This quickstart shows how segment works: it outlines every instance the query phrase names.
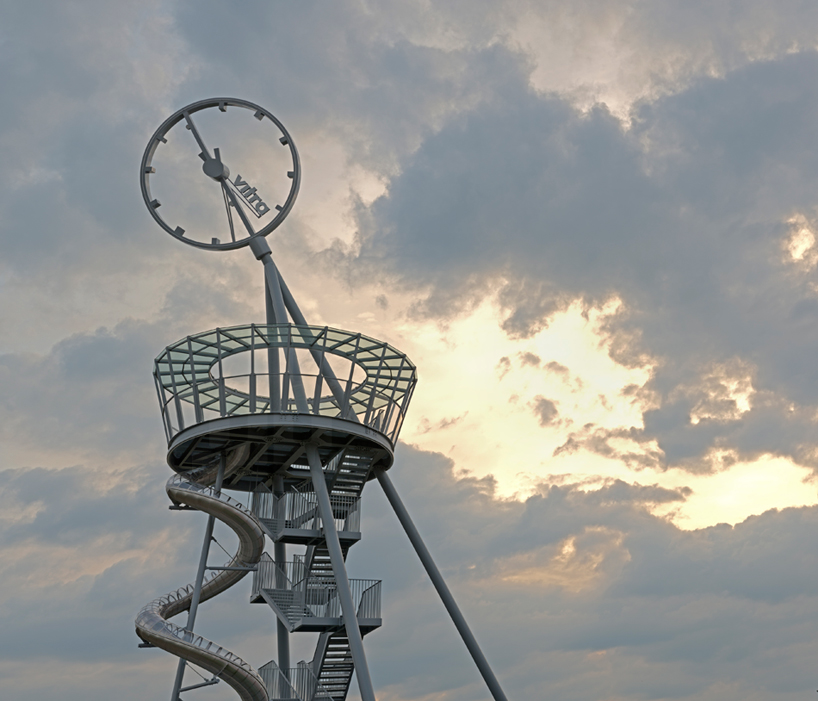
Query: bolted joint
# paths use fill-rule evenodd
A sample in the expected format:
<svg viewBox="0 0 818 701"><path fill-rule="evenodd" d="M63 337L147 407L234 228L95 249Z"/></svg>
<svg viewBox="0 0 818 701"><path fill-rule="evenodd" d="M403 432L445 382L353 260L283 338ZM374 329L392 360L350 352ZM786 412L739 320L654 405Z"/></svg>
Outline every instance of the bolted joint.
<svg viewBox="0 0 818 701"><path fill-rule="evenodd" d="M249 247L257 259L260 260L267 255L271 255L271 250L265 238L261 236L255 235L249 239Z"/></svg>

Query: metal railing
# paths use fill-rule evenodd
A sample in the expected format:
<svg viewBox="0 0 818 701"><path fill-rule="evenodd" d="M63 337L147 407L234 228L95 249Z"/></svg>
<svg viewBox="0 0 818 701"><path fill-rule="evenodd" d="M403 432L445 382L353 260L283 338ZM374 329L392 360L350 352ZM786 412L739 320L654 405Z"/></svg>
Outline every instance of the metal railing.
<svg viewBox="0 0 818 701"><path fill-rule="evenodd" d="M257 564L257 568L253 575L253 585L252 590L254 598L259 597L262 589L275 589L289 591L297 591L293 581L299 582L303 581L306 573L305 563L299 558L291 562L284 563L284 567L277 566L268 553L264 553Z"/></svg>
<svg viewBox="0 0 818 701"><path fill-rule="evenodd" d="M313 492L290 492L277 496L269 492L255 491L252 497L252 512L260 519L264 519L275 538L286 528L322 531L323 521L318 511L317 495ZM330 495L330 503L332 507L335 527L338 532L360 532L360 498L349 495Z"/></svg>
<svg viewBox="0 0 818 701"><path fill-rule="evenodd" d="M357 611L357 615L359 619L374 619L381 618L381 580L374 580L374 583L363 591L360 598L360 602Z"/></svg>
<svg viewBox="0 0 818 701"><path fill-rule="evenodd" d="M340 601L335 580L327 577L306 576L306 564L300 557L279 567L266 552L259 562L253 578L253 597L261 596L262 589L284 591L290 591L298 596L293 599L293 603L304 616L322 618L341 618L342 614ZM348 579L354 603L355 601L358 618L372 619L381 617L381 580L361 579Z"/></svg>
<svg viewBox="0 0 818 701"><path fill-rule="evenodd" d="M154 376L168 443L184 428L215 418L270 413L297 413L353 420L377 431L395 443L417 379L415 367L404 354L387 344L362 335L325 327L251 324L210 331L190 336L166 348L155 360Z"/></svg>
<svg viewBox="0 0 818 701"><path fill-rule="evenodd" d="M311 696L300 694L291 680L296 680L296 676L292 675L292 670L288 670L286 676L274 661L270 661L258 669L259 673L265 684L270 701L281 701L293 699L299 701L311 701Z"/></svg>
<svg viewBox="0 0 818 701"><path fill-rule="evenodd" d="M300 701L312 701L317 698L323 701L335 701L335 697L321 685L310 666L305 662L300 662L297 667L286 670L281 670L273 660L259 668L259 674L266 684L270 701L282 701L293 699Z"/></svg>

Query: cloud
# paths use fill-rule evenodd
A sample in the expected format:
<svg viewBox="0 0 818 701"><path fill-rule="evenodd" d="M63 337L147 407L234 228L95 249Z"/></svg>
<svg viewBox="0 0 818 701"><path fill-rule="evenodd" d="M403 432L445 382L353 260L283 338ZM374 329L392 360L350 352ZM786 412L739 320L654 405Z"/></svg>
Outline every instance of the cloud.
<svg viewBox="0 0 818 701"><path fill-rule="evenodd" d="M682 531L649 514L646 506L657 501L684 499L684 495L656 488L635 488L620 481L588 493L572 485L546 487L523 503L493 500L490 480L457 479L443 458L403 448L392 477L511 698L531 698L547 689L563 698L654 695L661 698L713 698L720 684L729 684L725 698L733 699L753 688L765 698L787 698L788 691L809 687L811 636L798 633L801 613L810 620L818 613L812 560L799 555L818 524L815 507L767 512L734 527L718 526L693 532ZM444 688L455 699L480 697L476 670L461 653L454 629L441 618L443 612L377 490L367 493L367 536L351 557L352 565L373 572L389 564L384 590L390 592L387 627L372 634L382 641L371 652L373 670L389 671L386 689L400 698L415 698ZM788 646L786 673L764 661L781 653L780 645ZM424 667L409 668L396 662L409 656Z"/></svg>
<svg viewBox="0 0 818 701"><path fill-rule="evenodd" d="M793 212L814 207L815 167L800 145L812 141L814 127L806 118L817 93L803 87L803 76L815 69L816 53L804 53L743 68L720 79L701 79L685 91L642 107L628 130L601 107L581 115L556 98L532 93L519 73L510 75L502 94L453 120L427 140L369 209L359 212L360 248L352 263L364 270L385 269L393 282L422 296L415 309L420 313L445 318L461 313L493 290L490 279L500 286L499 298L507 308L506 330L511 334L530 335L573 298L597 305L615 296L622 300L621 312L608 321L618 360L639 363L645 353L659 360L650 388L662 395L666 425L646 416L646 437L657 439L670 464L706 453L719 439L734 440L736 427L716 427L698 419L728 411L700 403L683 409L675 398L683 387L708 382L705 366L754 365L753 388L785 404L812 407L816 380L806 361L816 350L812 323L813 289L783 266L779 251ZM729 409L741 426L756 422L757 406ZM801 431L789 412L776 418L795 432ZM670 431L687 431L686 447L676 446ZM742 441L730 444L749 453L758 448ZM797 443L812 443L805 431Z"/></svg>
<svg viewBox="0 0 818 701"><path fill-rule="evenodd" d="M542 396L537 396L534 401L533 410L541 426L549 425L555 421L559 413L554 402Z"/></svg>
<svg viewBox="0 0 818 701"><path fill-rule="evenodd" d="M507 397L525 396L518 409L540 440L568 410L563 395L511 386L515 378L549 374L576 394L595 386L560 349L524 353L523 342L569 309L601 321L593 328L603 353L646 377L598 398L600 406L632 409L626 428L601 421L565 421L564 452L641 469L642 487L615 479L534 481L527 500L501 500L495 480L470 476L440 455L401 445L393 476L511 698L592 698L793 699L813 690L816 507L766 511L737 524L684 532L655 514L692 500L690 488L652 485L649 469L727 474L729 465L781 455L813 467L816 463L815 162L815 9L803 3L660 3L456 2L438 5L394 0L386 3L245 3L240 10L218 2L64 3L4 7L0 41L5 99L0 142L8 166L0 175L0 431L4 471L0 473L0 606L4 620L3 689L26 699L127 699L166 694L175 661L157 651L135 649L132 616L145 601L190 579L200 545L201 524L164 508L161 434L148 372L155 353L190 332L262 318L260 269L249 255L215 256L179 245L156 228L140 204L136 170L148 137L171 111L205 95L230 94L258 101L283 118L300 147L306 173L298 208L270 242L309 318L345 321L414 343L423 319L453 328L489 298L504 309L504 330L516 345L490 356ZM366 491L364 540L351 553L352 574L384 576L385 625L366 640L377 688L391 698L483 699L486 691L374 484ZM246 585L205 606L200 630L260 665L272 657L271 612L246 605ZM483 442L480 401L465 409L426 416L429 437L467 436L472 453L512 454ZM488 333L448 341L478 357Z"/></svg>
<svg viewBox="0 0 818 701"><path fill-rule="evenodd" d="M720 526L693 532L682 531L647 512L651 503L684 499L680 492L615 482L590 493L571 485L545 487L524 502L496 500L491 480L457 478L450 460L402 446L392 477L510 697L529 698L536 688L558 690L565 698L662 693L666 699L708 694L721 683L736 685L728 700L754 687L770 699L810 687L814 644L806 629L818 615L814 562L805 555L818 527L818 513L814 507L765 513L735 527ZM190 515L167 512L160 465L144 465L116 473L80 467L59 471L31 469L3 473L0 498L21 505L42 503L48 506L3 528L0 538L14 558L14 577L29 580L30 586L14 586L6 569L3 605L5 625L15 643L4 653L4 684L40 699L27 665L12 667L12 661L57 667L94 663L86 673L115 677L151 660L149 687L159 692L171 681L173 665L158 652L137 650L130 634L133 614L149 598L186 581L195 569L202 523ZM366 645L377 687L386 697L415 698L447 691L450 698L467 699L484 694L479 677L379 489L373 482L365 492L363 541L350 552L351 575L384 578L384 627L367 637ZM268 660L258 643L271 634L272 614L246 604L249 584L244 583L202 609L200 630L258 665ZM65 697L70 701L88 693L88 687L71 682ZM124 699L142 697L144 684L123 687ZM785 645L787 664L769 665ZM89 698L103 698L101 688Z"/></svg>

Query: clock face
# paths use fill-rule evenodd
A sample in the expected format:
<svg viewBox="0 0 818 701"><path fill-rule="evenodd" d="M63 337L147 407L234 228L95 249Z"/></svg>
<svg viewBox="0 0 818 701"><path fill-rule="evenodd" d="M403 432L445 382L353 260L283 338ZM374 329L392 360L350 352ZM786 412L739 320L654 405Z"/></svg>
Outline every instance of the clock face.
<svg viewBox="0 0 818 701"><path fill-rule="evenodd" d="M300 165L297 151L288 132L270 112L250 102L229 98L214 98L194 103L176 112L163 123L150 140L142 160L141 179L143 197L153 217L168 233L193 246L217 250L228 250L247 245L253 236L266 236L282 222L293 206L300 185Z"/></svg>

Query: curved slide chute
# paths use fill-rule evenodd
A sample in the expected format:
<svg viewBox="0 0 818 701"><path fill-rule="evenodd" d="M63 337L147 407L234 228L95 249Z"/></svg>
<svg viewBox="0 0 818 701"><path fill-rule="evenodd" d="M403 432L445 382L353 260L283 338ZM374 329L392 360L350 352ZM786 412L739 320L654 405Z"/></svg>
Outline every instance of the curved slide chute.
<svg viewBox="0 0 818 701"><path fill-rule="evenodd" d="M190 608L195 585L190 584L151 602L142 609L136 619L136 633L142 640L209 671L232 687L243 701L268 701L266 685L257 671L236 655L212 642L168 621L172 617ZM186 505L213 516L231 528L239 538L238 550L226 567L244 568L257 564L264 550L264 531L256 517L240 503L198 482L176 475L166 484L166 491L173 502ZM247 569L214 571L202 584L200 601L204 602L234 585L248 573Z"/></svg>

